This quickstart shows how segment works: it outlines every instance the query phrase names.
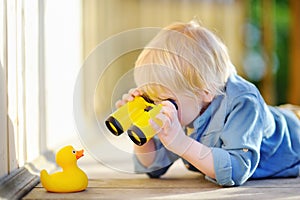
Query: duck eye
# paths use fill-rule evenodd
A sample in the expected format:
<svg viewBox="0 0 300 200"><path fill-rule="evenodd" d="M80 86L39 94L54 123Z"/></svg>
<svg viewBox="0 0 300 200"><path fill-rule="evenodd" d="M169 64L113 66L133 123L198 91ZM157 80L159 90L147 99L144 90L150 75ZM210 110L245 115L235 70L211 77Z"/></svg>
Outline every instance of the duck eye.
<svg viewBox="0 0 300 200"><path fill-rule="evenodd" d="M76 151L74 150L71 152L74 154L76 154Z"/></svg>

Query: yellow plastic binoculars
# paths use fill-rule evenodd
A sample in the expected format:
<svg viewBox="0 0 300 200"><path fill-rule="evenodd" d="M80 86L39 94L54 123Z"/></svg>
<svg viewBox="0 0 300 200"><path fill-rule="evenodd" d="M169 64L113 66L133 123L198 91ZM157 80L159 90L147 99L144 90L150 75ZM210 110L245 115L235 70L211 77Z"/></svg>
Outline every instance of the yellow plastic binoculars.
<svg viewBox="0 0 300 200"><path fill-rule="evenodd" d="M133 101L128 102L124 105L118 109L108 117L105 123L107 127L114 135L118 136L126 130L128 135L133 142L138 145L141 146L151 139L156 133L156 132L149 123L149 120L152 119L160 126L162 126L162 122L154 117L160 112L162 105L156 105L152 102L146 97L142 97L140 96L135 98ZM172 100L171 102L175 104L176 108L178 107Z"/></svg>

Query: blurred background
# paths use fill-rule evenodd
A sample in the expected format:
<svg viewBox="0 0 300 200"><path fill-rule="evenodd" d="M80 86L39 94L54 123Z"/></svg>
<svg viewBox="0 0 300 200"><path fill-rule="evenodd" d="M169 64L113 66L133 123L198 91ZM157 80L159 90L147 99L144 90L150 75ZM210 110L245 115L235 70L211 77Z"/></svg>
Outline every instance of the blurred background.
<svg viewBox="0 0 300 200"><path fill-rule="evenodd" d="M41 0L37 1L23 0L0 0L0 78L0 177L35 159L50 149L55 149L59 146L70 142L77 137L78 128L74 123L74 101L82 107L83 120L96 116L102 119L112 110L112 97L119 98L131 87L131 83L126 84L125 76L130 73L135 61L143 46L153 36L141 33L143 39L129 40L125 39L104 48L105 42L127 31L148 27L156 27L161 28L175 21L187 22L195 18L218 35L228 47L230 56L240 75L257 85L268 104L275 105L286 103L300 104L300 37L300 1L296 0ZM120 48L133 43L140 48L136 48L119 55L108 62L104 62L107 58L111 58ZM105 74L98 76L99 68L105 68ZM89 70L81 71L82 67L90 64ZM92 98L88 91L93 90ZM100 54L95 54L100 47ZM76 95L74 100L74 90L76 90ZM90 65L91 58L95 59Z"/></svg>
<svg viewBox="0 0 300 200"><path fill-rule="evenodd" d="M156 0L150 1L144 0L116 1L118 0L109 1L89 0L82 2L82 20L83 42L82 55L85 60L91 52L100 43L104 40L113 35L131 29L143 27L163 27L175 21L187 22L196 17L202 24L210 29L220 37L228 47L231 58L240 75L257 85L268 104L273 105L288 103L300 104L300 88L296 75L300 73L296 66L299 64L299 39L297 39L299 22L299 6L297 1L287 0L192 0L186 0L182 1L178 0ZM118 57L110 67L114 69L107 77L105 81L108 85L115 86L117 80L134 66L134 62L140 51L137 50ZM96 97L100 105L95 105L98 113L102 113L111 102L106 102L99 93ZM104 87L97 91L111 96L110 92L114 88Z"/></svg>

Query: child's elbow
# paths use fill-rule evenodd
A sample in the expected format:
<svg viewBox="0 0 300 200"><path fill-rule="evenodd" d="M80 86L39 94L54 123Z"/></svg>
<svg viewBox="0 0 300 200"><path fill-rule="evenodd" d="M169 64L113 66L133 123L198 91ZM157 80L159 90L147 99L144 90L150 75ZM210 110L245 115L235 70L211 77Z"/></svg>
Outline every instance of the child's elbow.
<svg viewBox="0 0 300 200"><path fill-rule="evenodd" d="M249 178L250 176L250 172L248 171L244 171L244 173L242 169L239 173L233 173L232 175L232 179L234 183L234 186L240 186L244 184Z"/></svg>
<svg viewBox="0 0 300 200"><path fill-rule="evenodd" d="M240 186L244 184L248 179L244 178L239 178L241 179L237 179L233 180L234 184L234 186Z"/></svg>
<svg viewBox="0 0 300 200"><path fill-rule="evenodd" d="M222 176L217 176L216 179L216 183L221 186L224 187L229 187L240 186L244 184L249 178L250 174L248 170L241 170L235 171L233 170L226 175L222 174Z"/></svg>
<svg viewBox="0 0 300 200"><path fill-rule="evenodd" d="M242 178L235 178L233 179L228 180L225 182L226 181L221 182L217 182L217 184L223 187L234 187L243 185L247 180L248 179Z"/></svg>

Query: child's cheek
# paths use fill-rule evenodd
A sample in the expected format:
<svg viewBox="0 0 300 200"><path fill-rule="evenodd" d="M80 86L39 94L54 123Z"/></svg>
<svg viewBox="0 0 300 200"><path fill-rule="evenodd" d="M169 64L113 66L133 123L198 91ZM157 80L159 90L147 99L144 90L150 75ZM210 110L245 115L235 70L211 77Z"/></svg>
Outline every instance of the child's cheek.
<svg viewBox="0 0 300 200"><path fill-rule="evenodd" d="M183 118L182 114L181 109L182 108L178 107L177 116L179 121L182 126L184 122L183 123Z"/></svg>

